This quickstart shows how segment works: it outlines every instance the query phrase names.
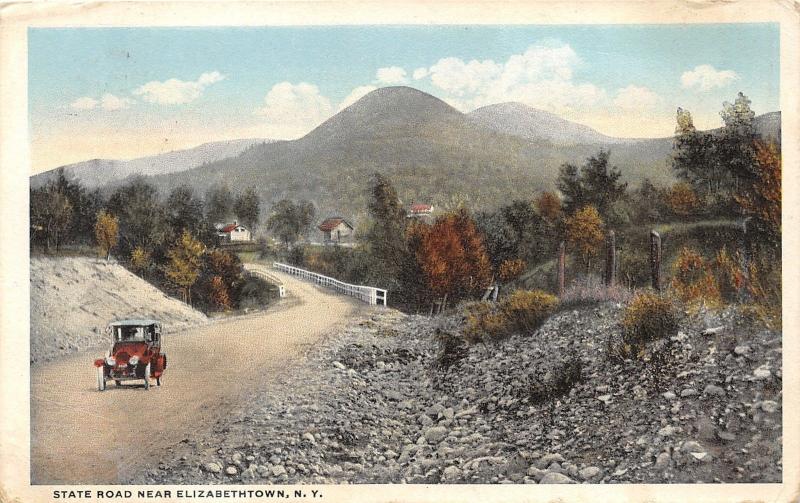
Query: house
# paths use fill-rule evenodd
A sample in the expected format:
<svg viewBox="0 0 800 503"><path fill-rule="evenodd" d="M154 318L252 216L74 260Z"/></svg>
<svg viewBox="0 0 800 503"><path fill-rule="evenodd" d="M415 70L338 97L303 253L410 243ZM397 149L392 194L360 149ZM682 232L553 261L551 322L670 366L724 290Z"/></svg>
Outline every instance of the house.
<svg viewBox="0 0 800 503"><path fill-rule="evenodd" d="M348 221L341 217L328 217L317 227L323 234L323 242L327 244L334 243L348 242L352 240L354 228Z"/></svg>
<svg viewBox="0 0 800 503"><path fill-rule="evenodd" d="M217 235L222 242L249 242L252 238L251 232L247 228L235 221L233 223L227 224L217 224Z"/></svg>
<svg viewBox="0 0 800 503"><path fill-rule="evenodd" d="M412 203L409 208L407 215L408 218L414 218L419 219L427 223L431 223L433 219L433 214L434 208L432 205L417 203Z"/></svg>

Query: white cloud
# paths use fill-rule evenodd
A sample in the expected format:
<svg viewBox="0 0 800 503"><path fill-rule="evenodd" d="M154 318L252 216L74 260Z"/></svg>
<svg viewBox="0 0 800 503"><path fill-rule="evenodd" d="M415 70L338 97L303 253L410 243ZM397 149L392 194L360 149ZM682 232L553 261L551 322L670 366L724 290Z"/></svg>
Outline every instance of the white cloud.
<svg viewBox="0 0 800 503"><path fill-rule="evenodd" d="M269 90L264 99L264 106L256 111L256 114L262 116L265 120L265 129L271 137L278 139L294 138L303 135L332 115L333 108L328 98L320 94L317 86L303 82L296 84L288 82L282 82L275 85Z"/></svg>
<svg viewBox="0 0 800 503"><path fill-rule="evenodd" d="M134 101L131 99L123 97L118 97L109 93L105 93L101 98L101 107L105 110L111 111L123 109L127 109Z"/></svg>
<svg viewBox="0 0 800 503"><path fill-rule="evenodd" d="M617 107L626 110L642 110L651 109L656 106L661 102L661 98L653 91L646 87L630 85L626 87L618 89L616 96L613 102Z"/></svg>
<svg viewBox="0 0 800 503"><path fill-rule="evenodd" d="M224 79L225 76L216 71L203 73L196 81L184 81L173 78L162 82L156 81L152 81L145 84L134 90L133 95L142 96L145 101L161 104L184 104L195 100L200 97L203 91L207 86Z"/></svg>
<svg viewBox="0 0 800 503"><path fill-rule="evenodd" d="M343 99L339 105L338 110L341 110L349 106L357 101L362 97L371 92L377 89L375 86L369 85L365 85L354 88L348 96Z"/></svg>
<svg viewBox="0 0 800 503"><path fill-rule="evenodd" d="M406 70L400 67L393 66L391 67L387 67L379 68L376 73L376 79L379 84L388 85L394 85L407 83Z"/></svg>
<svg viewBox="0 0 800 503"><path fill-rule="evenodd" d="M718 70L710 65L705 64L697 66L692 70L684 72L681 76L681 83L683 88L695 88L704 92L717 88L725 87L740 77L735 72L730 70Z"/></svg>
<svg viewBox="0 0 800 503"><path fill-rule="evenodd" d="M443 58L427 69L417 69L414 74L423 78L428 77L433 86L445 91L444 100L462 110L467 111L484 105L509 101L521 102L537 108L559 113L582 110L588 107L606 106L609 100L604 90L588 82L577 82L573 79L575 70L582 62L570 45L554 41L545 41L529 47L524 53L512 55L502 63L490 59L465 61L455 57Z"/></svg>
<svg viewBox="0 0 800 503"><path fill-rule="evenodd" d="M89 97L82 97L77 99L70 104L70 107L77 110L89 110L93 109L98 105L98 101L96 99Z"/></svg>
<svg viewBox="0 0 800 503"><path fill-rule="evenodd" d="M413 71L413 79L415 80L419 80L427 76L429 72L427 68L423 67L419 68L418 68Z"/></svg>

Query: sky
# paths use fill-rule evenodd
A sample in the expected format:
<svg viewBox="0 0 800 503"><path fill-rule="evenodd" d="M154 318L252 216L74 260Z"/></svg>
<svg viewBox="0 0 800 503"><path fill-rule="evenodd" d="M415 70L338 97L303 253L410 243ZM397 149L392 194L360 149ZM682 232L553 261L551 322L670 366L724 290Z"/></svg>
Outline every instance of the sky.
<svg viewBox="0 0 800 503"><path fill-rule="evenodd" d="M779 26L775 24L697 24L693 25L386 26L175 28L36 28L29 31L29 110L33 173L93 158L128 159L199 145L204 142L243 138L297 139L374 88L405 84L432 94L464 112L493 103L517 101L587 125L607 135L623 137L663 137L673 135L677 106L690 110L699 129L719 127L722 104L744 91L757 114L779 110Z"/></svg>

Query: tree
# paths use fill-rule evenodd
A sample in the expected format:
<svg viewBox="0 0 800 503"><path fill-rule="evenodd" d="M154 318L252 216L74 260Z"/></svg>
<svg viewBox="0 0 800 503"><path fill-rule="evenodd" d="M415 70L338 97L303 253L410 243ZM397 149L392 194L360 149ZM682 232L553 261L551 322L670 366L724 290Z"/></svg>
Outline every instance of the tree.
<svg viewBox="0 0 800 503"><path fill-rule="evenodd" d="M259 222L260 212L260 198L253 188L247 188L244 192L237 197L233 207L235 214L240 222L253 231L255 230Z"/></svg>
<svg viewBox="0 0 800 503"><path fill-rule="evenodd" d="M130 265L134 272L141 275L144 275L151 265L151 254L139 246L132 251L130 258Z"/></svg>
<svg viewBox="0 0 800 503"><path fill-rule="evenodd" d="M187 185L181 185L171 191L166 201L165 207L166 217L174 235L180 235L185 229L196 236L200 236L208 226L204 221L203 210L203 201L195 195L193 188Z"/></svg>
<svg viewBox="0 0 800 503"><path fill-rule="evenodd" d="M736 200L744 215L750 218L748 225L748 233L754 236L751 241L755 243L763 242L763 244L779 252L781 244L781 220L782 182L781 167L782 163L780 151L774 143L765 143L758 141L755 145L755 157L758 168L756 178L747 186L743 190L741 195L736 196Z"/></svg>
<svg viewBox="0 0 800 503"><path fill-rule="evenodd" d="M672 186L666 195L667 202L674 213L679 216L684 217L691 215L697 210L700 204L699 199L690 185L685 182L679 182Z"/></svg>
<svg viewBox="0 0 800 503"><path fill-rule="evenodd" d="M106 256L106 262L110 259L111 250L116 246L118 239L118 219L114 216L102 210L97 214L95 226L95 233L96 241L100 250L101 254Z"/></svg>
<svg viewBox="0 0 800 503"><path fill-rule="evenodd" d="M398 265L402 263L407 252L405 240L405 232L407 220L405 211L400 201L396 190L390 180L376 172L373 176L371 196L368 207L373 224L367 234L367 239L372 254L383 267L387 274L387 279L396 278Z"/></svg>
<svg viewBox="0 0 800 503"><path fill-rule="evenodd" d="M425 235L417 254L417 259L425 276L429 288L436 295L444 298L444 303L449 298L453 301L476 296L488 286L491 276L491 266L481 236L472 218L463 209L439 218Z"/></svg>
<svg viewBox="0 0 800 503"><path fill-rule="evenodd" d="M150 252L166 241L168 233L168 224L165 212L159 201L157 189L142 178L136 178L116 190L111 196L107 205L107 211L117 216L119 223L120 246L124 255L129 255L134 248L139 247Z"/></svg>
<svg viewBox="0 0 800 503"><path fill-rule="evenodd" d="M513 260L519 257L519 244L517 240L517 235L514 228L508 223L501 212L481 212L476 215L475 220L477 226L482 235L485 246L494 270L498 271L501 264L506 261Z"/></svg>
<svg viewBox="0 0 800 503"><path fill-rule="evenodd" d="M287 199L284 199L275 204L272 208L272 212L267 221L267 227L270 231L274 232L285 245L289 249L308 228L313 220L315 212L313 204L307 201L301 201L297 203Z"/></svg>
<svg viewBox="0 0 800 503"><path fill-rule="evenodd" d="M567 239L568 243L573 246L581 257L587 274L589 273L592 259L601 251L604 240L604 223L599 213L595 207L588 206L581 209L566 219Z"/></svg>
<svg viewBox="0 0 800 503"><path fill-rule="evenodd" d="M234 198L230 190L225 183L215 185L209 188L205 196L206 219L213 224L226 222L230 218L233 213Z"/></svg>
<svg viewBox="0 0 800 503"><path fill-rule="evenodd" d="M227 310L231 308L231 301L227 286L220 276L213 276L210 285L210 299L213 305L218 309Z"/></svg>
<svg viewBox="0 0 800 503"><path fill-rule="evenodd" d="M621 182L621 171L616 167L609 167L610 152L601 150L597 155L588 158L581 168L568 164L562 165L557 183L559 189L564 197L564 208L567 213L573 213L577 210L586 206L594 206L601 215L608 216L613 204L623 197L627 188L627 183Z"/></svg>
<svg viewBox="0 0 800 503"><path fill-rule="evenodd" d="M542 218L550 222L556 222L561 217L562 213L561 201L555 193L548 191L544 191L536 199L534 203L537 212Z"/></svg>
<svg viewBox="0 0 800 503"><path fill-rule="evenodd" d="M169 261L166 267L165 273L168 280L182 291L184 302L191 303L191 288L195 283L200 273L202 262L202 256L204 252L204 245L193 237L188 231L183 231L180 237L170 249L167 253Z"/></svg>
<svg viewBox="0 0 800 503"><path fill-rule="evenodd" d="M57 252L72 223L73 213L73 207L68 198L51 183L44 187L31 191L31 212L30 216L32 229L43 234L48 252L53 242Z"/></svg>

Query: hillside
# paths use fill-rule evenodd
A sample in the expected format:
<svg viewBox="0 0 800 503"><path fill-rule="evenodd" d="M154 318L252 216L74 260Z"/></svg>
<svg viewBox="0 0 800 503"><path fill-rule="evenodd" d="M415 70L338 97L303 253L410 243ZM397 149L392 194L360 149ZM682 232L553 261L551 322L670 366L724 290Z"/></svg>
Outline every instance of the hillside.
<svg viewBox="0 0 800 503"><path fill-rule="evenodd" d="M241 140L222 141L206 143L190 149L179 150L130 160L118 160L96 159L64 166L64 171L90 189L97 188L132 175L140 174L148 176L172 173L192 169L204 164L235 156L254 145L272 141L264 139L239 139ZM31 177L31 186L35 188L44 184L54 175L55 169L47 172Z"/></svg>
<svg viewBox="0 0 800 503"><path fill-rule="evenodd" d="M493 483L547 484L686 483L768 483L782 480L782 395L781 334L761 329L735 310L685 319L665 350L667 362L656 368L637 360L614 361L606 351L607 338L620 334L621 306L609 303L557 312L537 331L517 334L503 341L463 347L449 354L456 361L449 367L440 366L437 332L457 333L463 323L460 314L437 318L404 315L384 309L331 334L328 340L310 349L307 359L276 377L272 385L209 429L193 431L162 459L162 465L143 470L128 483L160 484ZM564 378L564 362L580 361L577 379L555 396L536 394L542 384ZM712 335L702 333L709 326L724 327Z"/></svg>
<svg viewBox="0 0 800 503"><path fill-rule="evenodd" d="M148 283L117 264L89 258L48 258L32 257L30 267L30 290L31 314L30 327L31 349L30 362L35 363L53 359L79 350L106 346L110 341L104 330L111 320L129 318L152 318L160 320L167 332L207 322L206 316L183 303L166 295Z"/></svg>
<svg viewBox="0 0 800 503"><path fill-rule="evenodd" d="M584 144L602 144L607 145L629 143L636 140L615 138L604 135L587 126L566 120L555 114L541 110L517 102L508 102L481 107L467 114L474 123L486 128L505 134L522 137L532 141L543 140L556 145L566 146Z"/></svg>
<svg viewBox="0 0 800 503"><path fill-rule="evenodd" d="M376 171L390 175L404 201L428 201L440 207L463 199L474 209L494 207L514 197L529 197L540 190L553 187L560 165L566 162L581 163L599 150L599 145L558 146L543 140L532 140L487 129L435 97L408 87L388 87L373 91L300 139L255 146L236 158L224 159L190 171L152 178L152 182L166 191L184 182L201 190L213 183L224 181L236 191L254 185L267 205L283 197L311 199L323 214L336 213L357 217L365 213L369 175ZM671 173L665 169L672 142L656 141L612 148L612 162L620 166L627 179L635 182L646 175L662 183L671 180Z"/></svg>

